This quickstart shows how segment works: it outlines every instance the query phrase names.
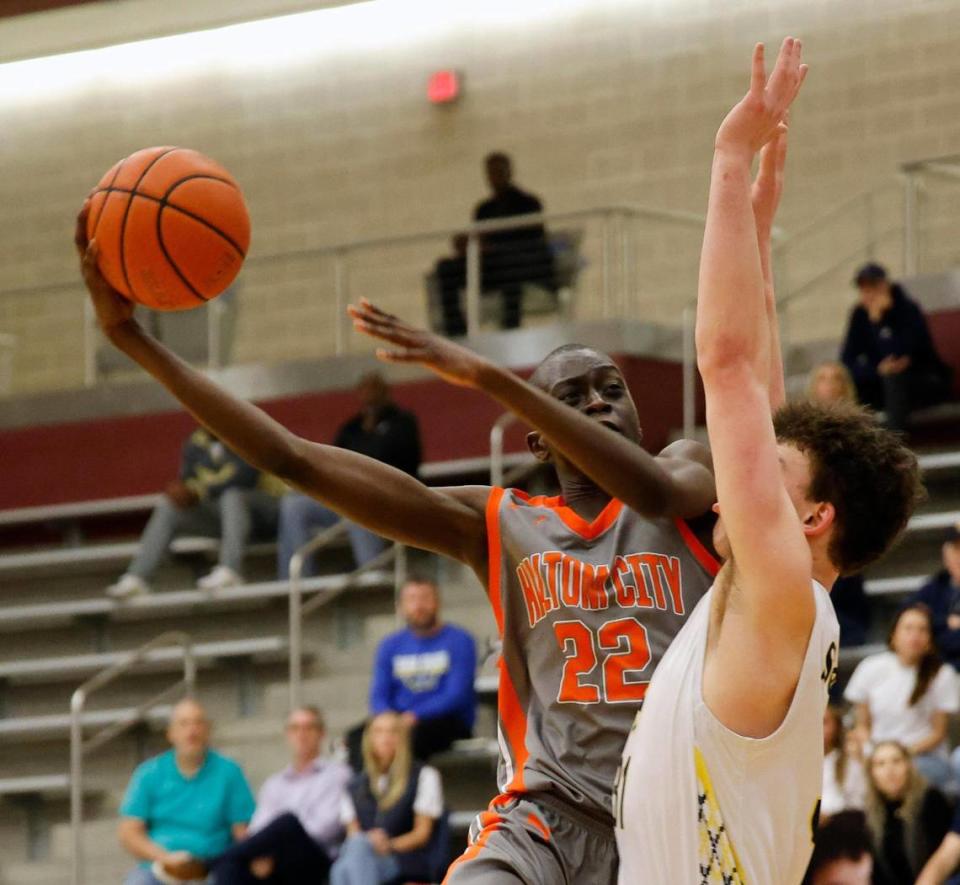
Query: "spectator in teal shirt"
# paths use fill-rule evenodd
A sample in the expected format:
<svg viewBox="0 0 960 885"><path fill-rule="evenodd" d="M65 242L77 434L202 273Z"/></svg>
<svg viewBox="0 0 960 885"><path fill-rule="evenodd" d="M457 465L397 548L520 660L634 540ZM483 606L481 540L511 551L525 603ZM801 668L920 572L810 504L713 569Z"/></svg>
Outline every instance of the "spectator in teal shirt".
<svg viewBox="0 0 960 885"><path fill-rule="evenodd" d="M207 864L244 836L255 807L253 794L239 765L209 748L210 725L203 707L195 700L185 699L174 707L167 734L172 749L141 764L134 773L121 806L120 842L141 864L126 877L125 885L161 885L171 877L176 881L206 881Z"/></svg>

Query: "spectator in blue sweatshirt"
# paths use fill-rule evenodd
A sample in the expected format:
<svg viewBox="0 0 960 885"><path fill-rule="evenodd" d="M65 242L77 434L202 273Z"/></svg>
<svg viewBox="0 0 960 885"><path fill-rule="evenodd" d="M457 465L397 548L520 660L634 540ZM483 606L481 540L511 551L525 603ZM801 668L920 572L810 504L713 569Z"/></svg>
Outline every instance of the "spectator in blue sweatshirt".
<svg viewBox="0 0 960 885"><path fill-rule="evenodd" d="M960 670L960 524L948 530L942 549L943 569L918 590L911 602L921 602L931 609L935 641L943 659Z"/></svg>
<svg viewBox="0 0 960 885"><path fill-rule="evenodd" d="M471 737L475 718L476 703L474 689L476 650L473 638L465 629L440 621L440 589L430 580L414 576L401 589L398 611L408 626L384 638L377 649L370 693L370 715L375 716L387 711L398 713L403 723L410 731L412 750L416 759L423 760L448 748L454 741ZM364 723L349 732L347 738L351 765L357 772L362 769L361 741Z"/></svg>
<svg viewBox="0 0 960 885"><path fill-rule="evenodd" d="M885 268L878 264L870 263L859 269L854 281L859 293L860 304L852 311L841 358L853 377L860 401L864 404L886 413L888 426L895 430L905 430L911 410L941 402L948 396L952 382L952 370L942 361L933 344L925 316L917 302L910 298L900 285L889 280Z"/></svg>

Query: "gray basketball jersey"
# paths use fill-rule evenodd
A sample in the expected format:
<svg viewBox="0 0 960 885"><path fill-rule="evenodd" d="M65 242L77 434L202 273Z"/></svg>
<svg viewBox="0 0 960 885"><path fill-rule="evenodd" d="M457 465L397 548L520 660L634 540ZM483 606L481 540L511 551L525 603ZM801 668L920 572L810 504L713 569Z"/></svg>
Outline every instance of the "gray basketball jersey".
<svg viewBox="0 0 960 885"><path fill-rule="evenodd" d="M719 565L682 520L643 518L615 499L589 524L557 498L530 498L519 490L493 489L486 510L489 553L489 594L503 643L500 665L498 727L500 750L498 784L504 799L526 793L547 793L612 826L611 795L625 741L657 663L711 583Z"/></svg>

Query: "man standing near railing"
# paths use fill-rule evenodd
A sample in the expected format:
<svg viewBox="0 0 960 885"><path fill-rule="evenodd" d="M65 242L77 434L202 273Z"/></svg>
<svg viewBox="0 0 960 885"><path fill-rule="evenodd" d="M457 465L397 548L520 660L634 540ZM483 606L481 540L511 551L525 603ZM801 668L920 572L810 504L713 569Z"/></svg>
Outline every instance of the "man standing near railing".
<svg viewBox="0 0 960 885"><path fill-rule="evenodd" d="M502 325L506 330L520 326L522 306L522 290L525 282L552 288L554 284L553 260L542 224L533 224L507 230L491 232L480 236L480 287L484 294L500 291L502 298ZM473 221L495 220L543 212L540 198L522 190L513 183L512 163L509 156L501 152L493 152L485 158L486 177L492 192L491 197L476 206ZM453 337L466 335L466 327L460 293L466 284L467 274L466 253L467 237L459 234L453 241L456 257L440 259L435 267L439 285L445 335Z"/></svg>

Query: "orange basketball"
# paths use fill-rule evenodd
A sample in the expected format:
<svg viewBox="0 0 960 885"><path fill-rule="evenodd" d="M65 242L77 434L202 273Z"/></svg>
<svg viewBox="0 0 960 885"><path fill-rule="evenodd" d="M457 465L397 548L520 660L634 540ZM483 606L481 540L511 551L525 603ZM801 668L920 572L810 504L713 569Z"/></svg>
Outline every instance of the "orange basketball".
<svg viewBox="0 0 960 885"><path fill-rule="evenodd" d="M156 147L140 150L114 165L101 179L92 197L87 226L88 237L97 239L100 270L113 287L129 299L158 310L182 310L199 306L223 292L238 274L250 243L250 220L244 199L236 180L216 162L193 150L174 147Z"/></svg>

